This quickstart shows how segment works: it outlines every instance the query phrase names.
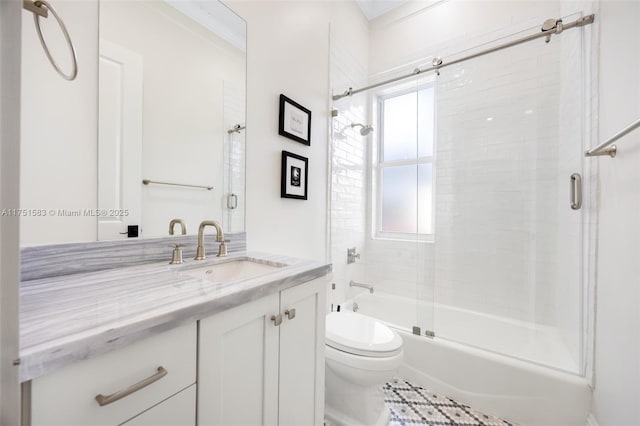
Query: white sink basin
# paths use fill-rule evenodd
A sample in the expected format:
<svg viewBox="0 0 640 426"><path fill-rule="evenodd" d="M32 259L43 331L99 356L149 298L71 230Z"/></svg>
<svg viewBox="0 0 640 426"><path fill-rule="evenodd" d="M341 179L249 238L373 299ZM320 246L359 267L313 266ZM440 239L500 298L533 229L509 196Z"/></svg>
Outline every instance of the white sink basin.
<svg viewBox="0 0 640 426"><path fill-rule="evenodd" d="M245 279L273 272L285 265L269 265L248 260L238 260L216 264L211 264L199 267L195 265L181 269L180 273L194 278L206 280L216 283L221 283Z"/></svg>

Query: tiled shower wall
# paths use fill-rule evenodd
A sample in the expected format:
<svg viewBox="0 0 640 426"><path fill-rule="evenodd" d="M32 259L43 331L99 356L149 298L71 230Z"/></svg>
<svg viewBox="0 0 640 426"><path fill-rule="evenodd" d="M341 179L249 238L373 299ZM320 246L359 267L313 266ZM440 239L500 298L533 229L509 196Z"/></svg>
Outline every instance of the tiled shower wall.
<svg viewBox="0 0 640 426"><path fill-rule="evenodd" d="M343 301L348 291L349 280L362 280L362 274L366 269L366 260L363 252L367 233L367 147L370 137L362 137L357 129L350 128L352 123L368 123L366 95L357 95L334 102L333 107L338 113L331 121L330 168L331 208L330 215L331 261L333 265L333 278L336 288L329 296L330 303L336 304ZM331 33L331 86L334 91L365 85L367 81L367 48L356 48L348 43L349 38L342 37L333 27ZM347 264L347 249L353 247L361 254L361 260L353 264Z"/></svg>
<svg viewBox="0 0 640 426"><path fill-rule="evenodd" d="M365 249L367 265L367 269L364 274L364 281L373 285L378 290L383 292L414 299L429 303L433 302L433 264L434 244L430 242L422 242L376 239L369 239ZM421 327L427 327L431 330L431 324L420 324ZM410 327L417 324L400 324L406 327ZM431 305L426 305L429 310Z"/></svg>
<svg viewBox="0 0 640 426"><path fill-rule="evenodd" d="M423 273L423 265L432 265L432 246L421 243L371 239L370 195L372 188L370 181L370 161L372 144L377 143L376 132L379 130L370 115L370 94L364 93L340 99L332 104L339 114L332 120L332 134L330 158L331 164L331 210L330 214L331 250L331 259L333 266L333 280L337 288L330 296L330 303L337 304L363 290L357 288L349 289L348 284L351 280L374 285L376 290L413 298L427 294L430 302L433 291L419 291L416 286L417 277ZM368 84L367 53L362 49L354 49L346 44L344 38L332 30L331 45L331 86L334 93L340 93L350 87L361 87ZM359 128L351 129L350 123L373 124L375 133L366 136L360 135ZM355 247L361 258L354 263L347 265L347 249ZM426 284L431 285L432 279Z"/></svg>

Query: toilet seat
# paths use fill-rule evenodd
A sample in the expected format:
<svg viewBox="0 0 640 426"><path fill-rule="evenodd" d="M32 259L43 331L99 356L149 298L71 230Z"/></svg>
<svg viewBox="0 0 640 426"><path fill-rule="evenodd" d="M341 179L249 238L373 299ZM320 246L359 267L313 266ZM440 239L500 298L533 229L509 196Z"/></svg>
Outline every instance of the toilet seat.
<svg viewBox="0 0 640 426"><path fill-rule="evenodd" d="M403 343L401 338L395 331L373 318L360 314L348 312L333 312L326 316L326 345L343 352L359 356L377 358L393 357L401 353Z"/></svg>

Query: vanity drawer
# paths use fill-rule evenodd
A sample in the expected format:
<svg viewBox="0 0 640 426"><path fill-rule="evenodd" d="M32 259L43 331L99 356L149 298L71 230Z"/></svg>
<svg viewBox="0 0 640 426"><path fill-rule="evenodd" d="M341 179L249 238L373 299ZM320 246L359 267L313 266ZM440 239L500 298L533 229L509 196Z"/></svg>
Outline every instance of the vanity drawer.
<svg viewBox="0 0 640 426"><path fill-rule="evenodd" d="M196 385L194 384L188 388L124 423L120 426L196 426Z"/></svg>
<svg viewBox="0 0 640 426"><path fill-rule="evenodd" d="M77 363L46 376L33 380L31 384L31 424L35 426L74 425L90 426L95 425L115 425L125 421L193 384L196 380L196 326L195 322L149 338L112 352ZM141 388L113 402L109 402L109 396L132 387L137 383ZM101 407L96 399L96 395L103 395L102 401L107 403ZM193 409L195 414L195 403Z"/></svg>

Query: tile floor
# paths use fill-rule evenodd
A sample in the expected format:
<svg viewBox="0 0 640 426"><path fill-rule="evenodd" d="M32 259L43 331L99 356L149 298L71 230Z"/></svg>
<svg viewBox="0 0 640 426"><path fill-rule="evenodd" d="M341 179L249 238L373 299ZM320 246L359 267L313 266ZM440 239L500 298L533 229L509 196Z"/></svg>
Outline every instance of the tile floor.
<svg viewBox="0 0 640 426"><path fill-rule="evenodd" d="M384 385L385 401L391 412L390 426L430 425L465 426L515 426L514 424L493 416L485 414L466 405L460 403L448 397L437 395L421 387L415 385L403 379L395 378Z"/></svg>

